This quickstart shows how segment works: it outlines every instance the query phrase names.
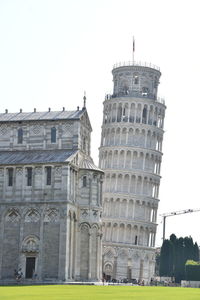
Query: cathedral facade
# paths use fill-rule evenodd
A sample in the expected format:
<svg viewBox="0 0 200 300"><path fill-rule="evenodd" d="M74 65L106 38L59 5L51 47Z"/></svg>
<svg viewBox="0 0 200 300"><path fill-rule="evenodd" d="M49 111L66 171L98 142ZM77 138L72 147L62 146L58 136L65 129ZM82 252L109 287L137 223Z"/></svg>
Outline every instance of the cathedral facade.
<svg viewBox="0 0 200 300"><path fill-rule="evenodd" d="M102 182L103 172L95 166L90 156L90 135L92 130L86 109L84 106L83 109L74 111L56 111L38 112L34 109L33 113L10 113L6 112L0 114L0 282L12 280L15 272L19 270L27 281L35 277L39 281L70 281L74 280L97 281L101 279L102 273L101 249L102 241L101 221L102 203Z"/></svg>
<svg viewBox="0 0 200 300"><path fill-rule="evenodd" d="M163 100L157 97L157 90L161 74L159 68L151 65L128 62L114 66L112 73L113 77L114 86L112 95L106 95L104 103L104 114L102 128L102 134L99 155L100 162L99 167L104 170L105 174L103 193L103 271L105 278L121 280L126 278L131 279L143 280L148 283L154 274L155 264L155 244L157 212L159 200L158 198L160 181L160 171L162 156L162 151L163 131L165 111L165 105Z"/></svg>

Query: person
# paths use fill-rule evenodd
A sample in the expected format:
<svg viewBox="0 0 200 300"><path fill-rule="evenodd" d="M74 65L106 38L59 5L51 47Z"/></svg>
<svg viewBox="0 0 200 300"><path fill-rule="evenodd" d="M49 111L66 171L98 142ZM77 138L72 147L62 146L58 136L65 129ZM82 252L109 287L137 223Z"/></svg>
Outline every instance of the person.
<svg viewBox="0 0 200 300"><path fill-rule="evenodd" d="M17 281L18 283L22 278L23 274L21 268L17 271L15 268L14 273L15 278Z"/></svg>
<svg viewBox="0 0 200 300"><path fill-rule="evenodd" d="M37 279L37 274L34 269L33 272L32 279L35 280Z"/></svg>
<svg viewBox="0 0 200 300"><path fill-rule="evenodd" d="M144 280L142 280L141 285L144 286Z"/></svg>

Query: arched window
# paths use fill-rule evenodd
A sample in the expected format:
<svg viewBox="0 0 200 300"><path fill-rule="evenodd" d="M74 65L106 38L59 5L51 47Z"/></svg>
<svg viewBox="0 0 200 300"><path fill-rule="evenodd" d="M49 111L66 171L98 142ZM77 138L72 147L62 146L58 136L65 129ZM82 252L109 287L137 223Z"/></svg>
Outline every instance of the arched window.
<svg viewBox="0 0 200 300"><path fill-rule="evenodd" d="M13 186L13 168L8 168L8 186Z"/></svg>
<svg viewBox="0 0 200 300"><path fill-rule="evenodd" d="M56 129L57 128L53 127L51 129L51 143L56 143Z"/></svg>
<svg viewBox="0 0 200 300"><path fill-rule="evenodd" d="M85 176L83 176L83 187L86 187L87 185L87 177Z"/></svg>
<svg viewBox="0 0 200 300"><path fill-rule="evenodd" d="M135 239L135 245L137 245L138 241L138 236L136 234Z"/></svg>
<svg viewBox="0 0 200 300"><path fill-rule="evenodd" d="M138 76L134 76L134 84L138 84L139 82L139 77Z"/></svg>
<svg viewBox="0 0 200 300"><path fill-rule="evenodd" d="M122 114L122 108L121 103L118 108L117 117L117 122L121 122Z"/></svg>
<svg viewBox="0 0 200 300"><path fill-rule="evenodd" d="M83 149L85 152L86 148L86 139L87 138L83 137Z"/></svg>
<svg viewBox="0 0 200 300"><path fill-rule="evenodd" d="M47 166L46 168L45 166L46 174L46 185L51 185L52 174L52 170L51 166Z"/></svg>
<svg viewBox="0 0 200 300"><path fill-rule="evenodd" d="M27 169L27 186L32 186L32 169L33 168L29 167Z"/></svg>
<svg viewBox="0 0 200 300"><path fill-rule="evenodd" d="M142 123L146 124L147 120L147 110L146 105L143 109L142 119Z"/></svg>
<svg viewBox="0 0 200 300"><path fill-rule="evenodd" d="M23 129L21 128L19 129L18 130L18 144L22 144L23 142Z"/></svg>
<svg viewBox="0 0 200 300"><path fill-rule="evenodd" d="M142 96L147 96L149 92L149 89L146 87L142 87Z"/></svg>

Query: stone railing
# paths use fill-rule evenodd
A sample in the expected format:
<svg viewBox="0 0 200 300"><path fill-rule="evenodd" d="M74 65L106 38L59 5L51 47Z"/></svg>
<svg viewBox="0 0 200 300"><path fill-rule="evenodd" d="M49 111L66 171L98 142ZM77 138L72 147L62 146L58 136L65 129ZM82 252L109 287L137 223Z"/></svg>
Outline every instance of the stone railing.
<svg viewBox="0 0 200 300"><path fill-rule="evenodd" d="M153 64L145 62L140 62L132 61L124 62L126 61L122 62L121 62L114 64L113 69L120 68L118 67L134 66L146 67L154 69L158 71L160 71L160 68L157 66Z"/></svg>
<svg viewBox="0 0 200 300"><path fill-rule="evenodd" d="M105 96L105 100L108 100L119 97L128 97L145 98L154 99L155 101L165 105L165 99L160 97L156 97L156 96L150 93L144 93L137 91L130 91L126 93L125 92L121 92L114 94L106 94Z"/></svg>

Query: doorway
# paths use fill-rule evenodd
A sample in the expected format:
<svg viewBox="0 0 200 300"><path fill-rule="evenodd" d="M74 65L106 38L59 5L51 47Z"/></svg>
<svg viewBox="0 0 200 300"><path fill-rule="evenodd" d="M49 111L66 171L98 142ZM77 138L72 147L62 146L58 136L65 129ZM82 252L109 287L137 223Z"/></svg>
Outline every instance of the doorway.
<svg viewBox="0 0 200 300"><path fill-rule="evenodd" d="M33 274L35 270L35 262L36 258L34 257L27 257L26 260L26 271L25 278L32 278L33 276Z"/></svg>

